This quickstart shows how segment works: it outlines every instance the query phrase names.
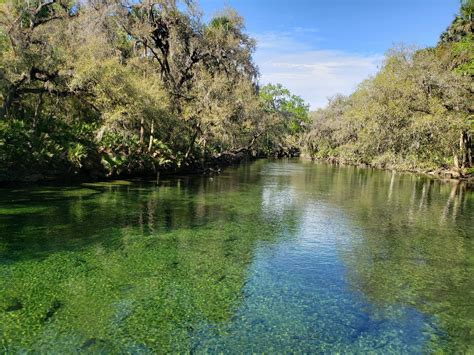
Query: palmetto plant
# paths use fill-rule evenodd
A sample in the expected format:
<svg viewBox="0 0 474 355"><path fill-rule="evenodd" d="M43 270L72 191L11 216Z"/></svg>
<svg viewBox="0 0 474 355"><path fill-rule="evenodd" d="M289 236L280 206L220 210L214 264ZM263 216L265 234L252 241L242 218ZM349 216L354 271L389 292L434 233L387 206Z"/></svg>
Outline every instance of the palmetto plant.
<svg viewBox="0 0 474 355"><path fill-rule="evenodd" d="M445 32L441 36L441 42L458 42L463 38L467 36L472 36L474 33L474 0L462 0L460 13L455 19Z"/></svg>

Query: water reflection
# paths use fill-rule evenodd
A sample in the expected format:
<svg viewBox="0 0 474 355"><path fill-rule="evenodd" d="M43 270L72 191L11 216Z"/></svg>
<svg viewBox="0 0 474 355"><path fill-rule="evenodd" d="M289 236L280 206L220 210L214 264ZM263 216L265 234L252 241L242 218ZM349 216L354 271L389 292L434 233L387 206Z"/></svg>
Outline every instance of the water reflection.
<svg viewBox="0 0 474 355"><path fill-rule="evenodd" d="M413 175L384 171L299 163L258 161L227 170L220 176L212 178L200 177L160 178L159 184L122 182L87 184L80 186L0 190L0 345L9 352L39 351L136 352L358 352L472 351L474 326L473 191L464 183L444 183Z"/></svg>
<svg viewBox="0 0 474 355"><path fill-rule="evenodd" d="M297 226L286 223L276 244L260 245L256 253L245 289L247 294L232 321L225 329L224 336L206 338L209 342L200 345L203 351L224 351L237 348L247 352L274 351L314 351L365 352L371 350L387 352L416 352L440 350L465 351L472 348L472 339L466 332L474 329L471 322L474 317L469 308L473 297L464 293L461 288L473 289L469 275L474 269L469 253L445 255L466 236L472 234L472 203L462 194L454 194L459 206L448 221L439 220L446 200L453 199L451 185L411 175L352 168L341 168L323 165L307 166L301 164L273 163L263 168L263 214L280 216L297 215ZM456 284L446 276L456 277L456 269L447 269L443 261L462 263L465 272ZM440 289L447 290L460 297L467 297L468 301L461 303L449 294L435 298L429 296L440 293ZM466 192L466 185L456 184L460 191ZM434 305L445 307L441 312ZM472 250L472 240L467 242ZM467 312L462 318L459 312Z"/></svg>

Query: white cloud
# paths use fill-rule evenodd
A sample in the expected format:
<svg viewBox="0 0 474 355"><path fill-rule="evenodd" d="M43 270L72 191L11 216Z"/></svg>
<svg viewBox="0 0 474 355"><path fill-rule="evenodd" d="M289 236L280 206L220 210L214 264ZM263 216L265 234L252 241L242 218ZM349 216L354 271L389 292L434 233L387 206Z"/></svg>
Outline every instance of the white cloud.
<svg viewBox="0 0 474 355"><path fill-rule="evenodd" d="M260 70L262 83L280 83L307 101L313 109L324 106L328 98L338 93L349 94L355 89L358 83L375 73L382 60L382 55L364 55L340 51L317 49L302 41L295 40L295 36L305 30L299 28L289 32L273 32L257 35L257 51L255 57L256 62ZM305 32L318 32L314 28Z"/></svg>
<svg viewBox="0 0 474 355"><path fill-rule="evenodd" d="M278 31L267 32L260 34L253 34L252 37L256 38L257 42L257 52L269 52L271 53L276 52L283 53L287 51L298 51L307 50L311 48L305 43L300 41L296 41L294 37L298 30L292 30L294 31L276 32Z"/></svg>

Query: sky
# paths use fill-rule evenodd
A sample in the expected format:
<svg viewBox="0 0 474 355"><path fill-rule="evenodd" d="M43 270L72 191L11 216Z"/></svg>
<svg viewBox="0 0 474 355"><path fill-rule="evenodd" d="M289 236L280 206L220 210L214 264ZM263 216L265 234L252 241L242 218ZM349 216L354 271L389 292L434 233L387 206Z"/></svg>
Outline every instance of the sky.
<svg viewBox="0 0 474 355"><path fill-rule="evenodd" d="M328 98L338 93L350 94L360 82L376 72L383 60L384 53L394 46L402 44L419 47L434 46L440 35L453 19L459 8L459 0L282 0L200 0L199 4L207 19L218 11L226 7L233 7L244 17L247 31L257 42L257 49L254 58L261 75L260 80L261 84L272 83L280 83L304 99L313 109L325 106Z"/></svg>

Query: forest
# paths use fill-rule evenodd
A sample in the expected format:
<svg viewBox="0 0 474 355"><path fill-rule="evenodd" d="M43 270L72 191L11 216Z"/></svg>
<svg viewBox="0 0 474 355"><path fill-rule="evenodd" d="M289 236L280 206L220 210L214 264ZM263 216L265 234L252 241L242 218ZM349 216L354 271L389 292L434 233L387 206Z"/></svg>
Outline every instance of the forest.
<svg viewBox="0 0 474 355"><path fill-rule="evenodd" d="M459 14L441 37L436 47L421 49L400 46L388 52L382 68L375 76L363 82L352 95L331 97L327 107L310 113L308 104L279 84L260 85L258 68L252 57L258 43L245 31L244 19L234 10L226 8L206 22L197 2L168 0L0 0L0 181L30 181L69 177L101 178L120 176L154 176L161 171L205 172L214 167L240 160L244 157L291 156L300 155L334 162L422 172L448 171L455 177L466 176L473 172L473 150L474 2L470 0L462 4Z"/></svg>
<svg viewBox="0 0 474 355"><path fill-rule="evenodd" d="M379 72L361 83L353 94L346 96L338 95L330 99L328 106L312 113L312 125L303 143L306 154L314 159L325 159L340 163L358 164L382 168L447 175L451 177L466 176L473 173L474 145L473 141L474 127L474 0L462 2L459 14L442 34L436 47L419 49L400 45L389 51Z"/></svg>
<svg viewBox="0 0 474 355"><path fill-rule="evenodd" d="M116 1L106 0L75 1L65 0L2 1L0 12L0 180L35 180L51 177L82 175L99 177L152 175L159 171L202 170L204 166L234 161L248 155L289 154L296 146L304 125L309 123L308 105L280 85L258 86L258 70L252 58L256 41L245 33L243 19L232 9L224 9L205 24L196 3L190 1L178 2L171 0Z"/></svg>

